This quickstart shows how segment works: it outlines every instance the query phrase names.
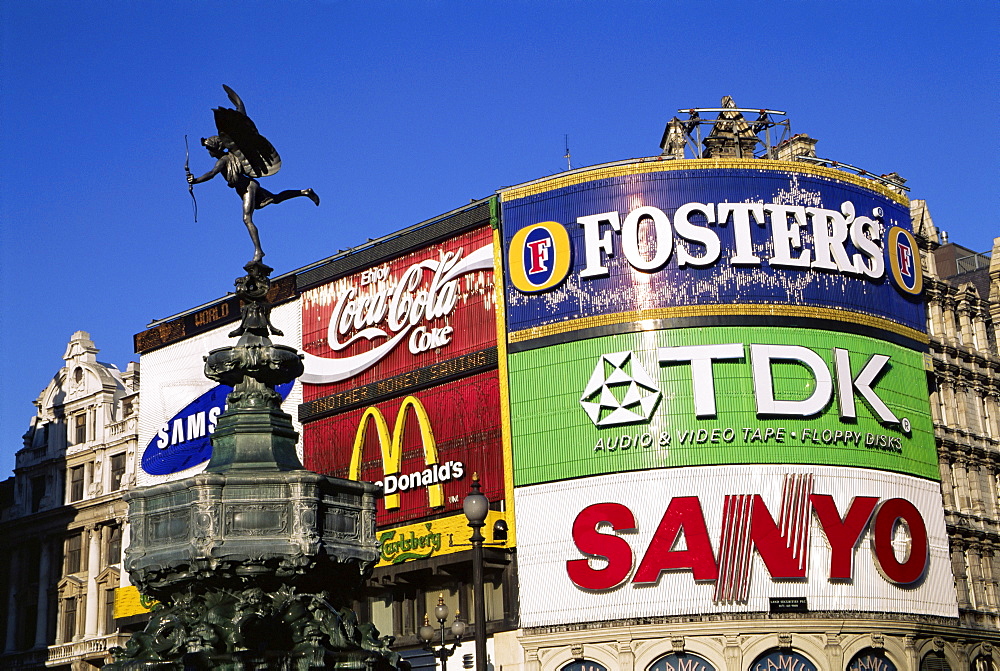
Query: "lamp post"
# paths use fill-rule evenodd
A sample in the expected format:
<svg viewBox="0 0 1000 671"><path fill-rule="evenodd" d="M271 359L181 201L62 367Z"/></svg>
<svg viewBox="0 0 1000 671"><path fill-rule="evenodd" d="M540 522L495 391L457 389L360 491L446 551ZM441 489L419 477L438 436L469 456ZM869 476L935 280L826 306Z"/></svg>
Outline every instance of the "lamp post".
<svg viewBox="0 0 1000 671"><path fill-rule="evenodd" d="M473 473L472 492L463 500L463 511L473 532L470 540L472 545L475 639L475 671L486 671L486 624L483 570L483 543L485 539L481 532L489 511L489 500L481 492L478 474Z"/></svg>
<svg viewBox="0 0 1000 671"><path fill-rule="evenodd" d="M423 649L432 653L435 658L440 660L442 671L447 671L447 660L454 654L455 650L460 643L465 632L466 624L460 619L460 615L457 611L450 629L455 638L450 647L446 644L444 624L450 612L444 602L443 595L439 595L438 603L434 609L434 616L439 624L438 630L431 626L427 615L425 613L425 623L419 628L418 636L424 643ZM435 650L431 642L435 637L435 633L440 633L440 647Z"/></svg>

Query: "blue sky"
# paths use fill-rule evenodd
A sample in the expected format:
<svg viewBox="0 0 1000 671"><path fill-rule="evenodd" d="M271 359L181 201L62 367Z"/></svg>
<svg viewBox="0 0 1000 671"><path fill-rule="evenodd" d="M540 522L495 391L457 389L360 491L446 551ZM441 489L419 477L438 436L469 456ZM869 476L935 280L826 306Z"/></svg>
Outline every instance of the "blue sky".
<svg viewBox="0 0 1000 671"><path fill-rule="evenodd" d="M793 130L819 138L817 154L881 173L896 171L908 179L911 198L926 199L936 223L962 245L985 252L1000 229L997 223L999 6L996 2L446 2L0 2L0 137L7 166L0 177L0 477L9 472L38 395L58 368L73 331L89 330L104 360L124 368L135 356L131 337L151 322L224 295L251 252L235 196L220 180L196 187L200 217L195 224L183 172L185 134L190 135L192 171L199 175L212 165L197 139L215 133L210 108L228 103L220 84L230 84L245 100L248 112L283 156L283 170L262 185L271 190L312 187L323 197L320 209L300 198L257 214L268 262L279 274L456 207L495 189L564 170L564 135L568 133L574 167L657 153L663 127L678 108L716 106L727 93L742 107L787 110Z"/></svg>

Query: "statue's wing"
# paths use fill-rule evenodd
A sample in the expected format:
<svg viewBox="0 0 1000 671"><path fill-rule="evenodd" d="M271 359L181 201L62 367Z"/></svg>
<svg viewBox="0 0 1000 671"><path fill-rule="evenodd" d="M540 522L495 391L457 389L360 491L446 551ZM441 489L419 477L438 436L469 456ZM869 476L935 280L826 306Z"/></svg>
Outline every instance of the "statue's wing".
<svg viewBox="0 0 1000 671"><path fill-rule="evenodd" d="M267 139L260 134L251 119L240 111L228 108L214 108L214 114L219 136L225 146L240 162L245 175L257 178L273 175L278 172L281 166L280 156ZM242 100L238 104L242 108Z"/></svg>
<svg viewBox="0 0 1000 671"><path fill-rule="evenodd" d="M237 111L245 115L246 115L246 111L244 103L235 91L226 85L222 85L230 100L235 106Z"/></svg>

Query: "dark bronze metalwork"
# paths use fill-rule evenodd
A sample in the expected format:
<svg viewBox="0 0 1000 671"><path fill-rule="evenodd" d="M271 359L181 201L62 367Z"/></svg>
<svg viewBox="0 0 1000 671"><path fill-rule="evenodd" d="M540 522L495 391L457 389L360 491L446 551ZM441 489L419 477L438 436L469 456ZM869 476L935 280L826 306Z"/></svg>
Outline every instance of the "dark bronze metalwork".
<svg viewBox="0 0 1000 671"><path fill-rule="evenodd" d="M243 220L256 250L251 262L260 262L264 255L259 238L259 232L252 219L253 211L297 197L307 197L319 206L319 196L311 189L285 190L275 194L261 187L257 179L277 173L281 166L280 156L267 139L259 133L253 121L247 116L244 103L232 88L222 85L236 109L220 107L213 110L218 134L208 138L202 138L201 142L216 161L212 169L198 177L194 177L185 167L188 185L193 185L207 181L221 173L228 185L237 191L243 203Z"/></svg>
<svg viewBox="0 0 1000 671"><path fill-rule="evenodd" d="M245 671L335 669L365 671L409 670L409 664L389 648L393 638L380 636L374 625L360 622L350 607L354 595L379 558L375 529L375 498L381 494L377 485L328 477L304 469L295 451L298 436L274 386L292 381L303 373L302 356L294 348L272 342L269 336L282 334L271 322L268 294L272 269L261 262L257 238L258 255L244 267L246 274L235 281L240 304L240 325L228 335L239 339L235 345L214 349L205 358L205 375L211 379L233 387L212 436L213 454L205 471L187 478L126 492L133 538L126 552L125 567L139 592L160 602L144 631L135 633L124 648L114 648L107 671L198 670ZM255 131L236 95L227 89L238 108L216 115L221 129L231 129L228 166L245 159L256 172L269 153L261 142L254 154L247 149L249 130Z"/></svg>

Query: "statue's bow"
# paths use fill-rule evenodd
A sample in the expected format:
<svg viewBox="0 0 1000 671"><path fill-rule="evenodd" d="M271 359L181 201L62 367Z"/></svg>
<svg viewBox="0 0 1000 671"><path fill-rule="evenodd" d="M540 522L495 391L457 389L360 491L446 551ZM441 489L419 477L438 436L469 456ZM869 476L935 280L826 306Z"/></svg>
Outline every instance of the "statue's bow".
<svg viewBox="0 0 1000 671"><path fill-rule="evenodd" d="M198 211L196 198L194 194L193 185L189 181L188 185L189 193L192 198L194 219L195 223L197 223L197 213ZM190 176L191 174L189 168L189 147L186 133L184 137L185 141L185 147L186 155L184 168L186 175Z"/></svg>

